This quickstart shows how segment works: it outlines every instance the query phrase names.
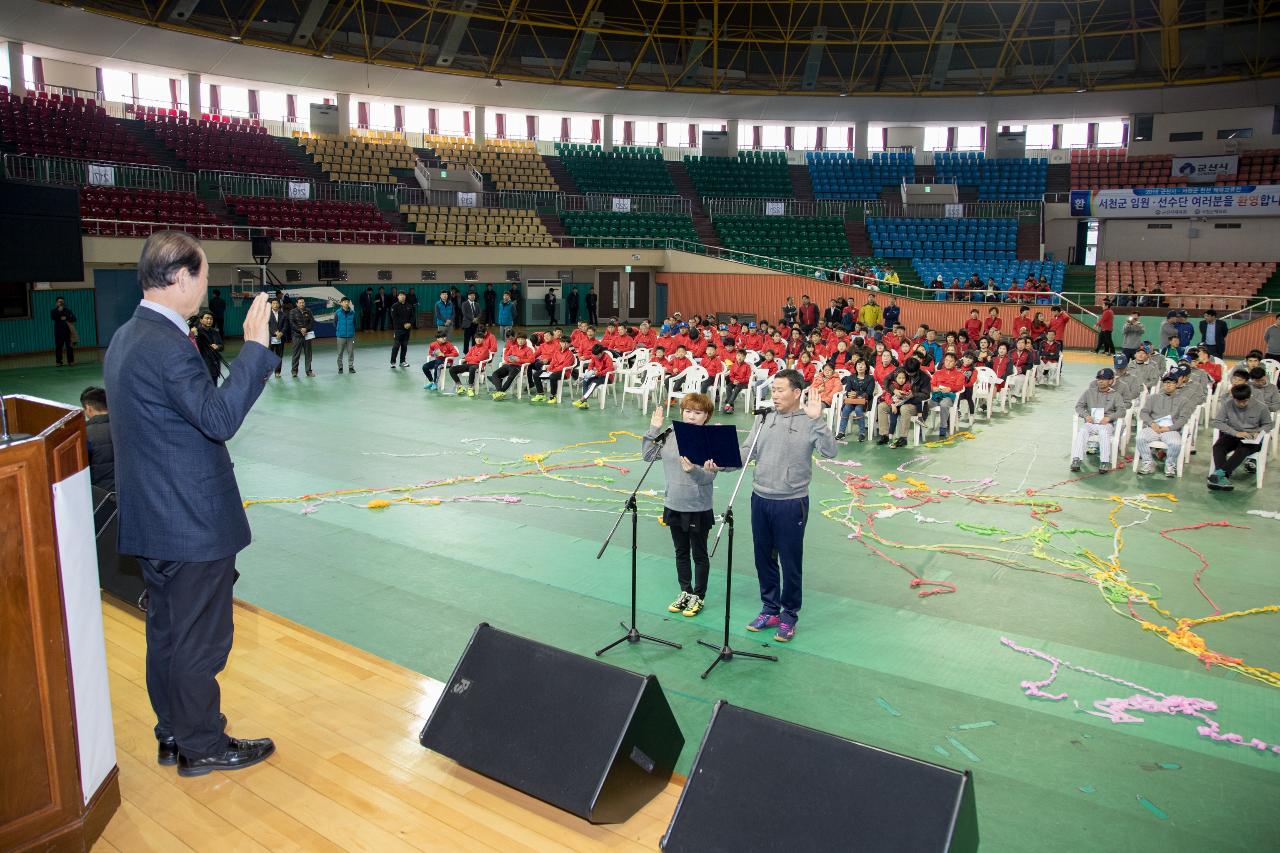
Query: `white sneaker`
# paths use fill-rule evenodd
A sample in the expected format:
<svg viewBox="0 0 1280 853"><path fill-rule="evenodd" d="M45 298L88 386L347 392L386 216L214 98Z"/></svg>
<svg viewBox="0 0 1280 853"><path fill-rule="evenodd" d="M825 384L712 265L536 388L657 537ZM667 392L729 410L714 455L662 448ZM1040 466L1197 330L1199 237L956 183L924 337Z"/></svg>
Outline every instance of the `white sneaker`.
<svg viewBox="0 0 1280 853"><path fill-rule="evenodd" d="M1150 474L1154 472L1154 462L1150 461L1144 461L1139 464L1137 471L1140 474Z"/></svg>

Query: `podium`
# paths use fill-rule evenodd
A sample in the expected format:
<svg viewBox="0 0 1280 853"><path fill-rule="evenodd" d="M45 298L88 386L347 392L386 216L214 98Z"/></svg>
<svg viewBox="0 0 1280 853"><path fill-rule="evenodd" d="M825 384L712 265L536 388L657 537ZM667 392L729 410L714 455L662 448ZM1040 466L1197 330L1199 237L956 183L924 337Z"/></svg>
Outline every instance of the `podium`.
<svg viewBox="0 0 1280 853"><path fill-rule="evenodd" d="M0 440L0 624L0 728L5 746L0 765L0 850L89 850L121 802L112 728L88 477L85 420L81 409L16 394L2 398L11 440Z"/></svg>

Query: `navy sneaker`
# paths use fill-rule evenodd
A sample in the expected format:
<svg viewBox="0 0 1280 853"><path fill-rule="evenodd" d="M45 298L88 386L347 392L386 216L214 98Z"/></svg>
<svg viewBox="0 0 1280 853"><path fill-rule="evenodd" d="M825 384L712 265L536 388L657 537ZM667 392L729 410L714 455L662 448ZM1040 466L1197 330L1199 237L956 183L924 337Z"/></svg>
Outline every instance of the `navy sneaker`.
<svg viewBox="0 0 1280 853"><path fill-rule="evenodd" d="M760 613L753 621L746 626L747 630L754 632L758 632L764 629L779 626L781 622L780 617L776 614Z"/></svg>
<svg viewBox="0 0 1280 853"><path fill-rule="evenodd" d="M788 642L794 638L795 634L795 625L790 623L780 622L774 638L776 642Z"/></svg>

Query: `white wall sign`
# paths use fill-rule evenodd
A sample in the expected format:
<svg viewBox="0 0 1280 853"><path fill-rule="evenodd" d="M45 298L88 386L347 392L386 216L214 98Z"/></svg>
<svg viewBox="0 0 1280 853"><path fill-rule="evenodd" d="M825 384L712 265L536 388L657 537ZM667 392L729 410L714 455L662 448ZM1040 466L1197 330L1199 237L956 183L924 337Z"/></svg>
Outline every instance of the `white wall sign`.
<svg viewBox="0 0 1280 853"><path fill-rule="evenodd" d="M614 197L612 200L612 210L616 213L631 213L631 199L629 198Z"/></svg>
<svg viewBox="0 0 1280 853"><path fill-rule="evenodd" d="M1237 174L1239 157L1235 155L1222 155L1218 156L1172 157L1171 173L1173 177L1186 179L1190 183L1213 183L1219 175L1233 175Z"/></svg>
<svg viewBox="0 0 1280 853"><path fill-rule="evenodd" d="M89 185L108 186L115 186L115 171L113 166L97 164L89 164L87 167L87 176Z"/></svg>
<svg viewBox="0 0 1280 853"><path fill-rule="evenodd" d="M457 193L457 205L460 207L468 207L473 208L477 206L477 193L473 192L460 192Z"/></svg>
<svg viewBox="0 0 1280 853"><path fill-rule="evenodd" d="M310 198L310 184L307 182L290 181L288 184L288 197L291 199L300 199L304 200Z"/></svg>
<svg viewBox="0 0 1280 853"><path fill-rule="evenodd" d="M945 216L948 218L964 218L964 204L945 204Z"/></svg>
<svg viewBox="0 0 1280 853"><path fill-rule="evenodd" d="M785 214L785 202L775 201L767 201L764 206L765 215L774 216L780 216Z"/></svg>

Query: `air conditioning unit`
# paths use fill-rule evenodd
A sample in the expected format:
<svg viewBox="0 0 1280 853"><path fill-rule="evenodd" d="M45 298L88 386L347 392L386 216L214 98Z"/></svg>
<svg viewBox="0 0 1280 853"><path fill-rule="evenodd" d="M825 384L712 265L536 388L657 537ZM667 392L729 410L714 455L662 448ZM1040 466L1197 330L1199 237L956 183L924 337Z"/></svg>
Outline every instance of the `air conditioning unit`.
<svg viewBox="0 0 1280 853"><path fill-rule="evenodd" d="M1229 139L1224 142L1225 153L1230 154L1237 154L1239 151L1239 140L1233 139Z"/></svg>

